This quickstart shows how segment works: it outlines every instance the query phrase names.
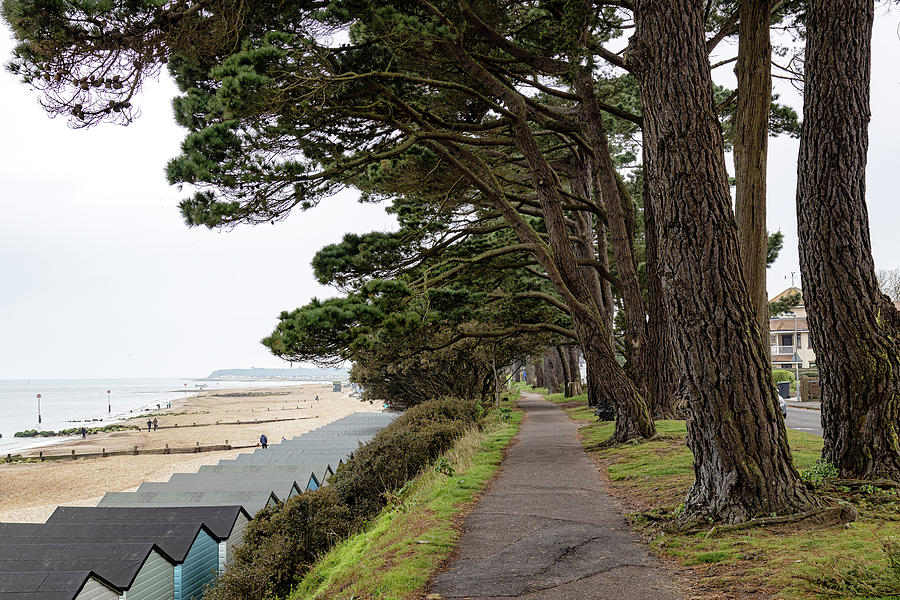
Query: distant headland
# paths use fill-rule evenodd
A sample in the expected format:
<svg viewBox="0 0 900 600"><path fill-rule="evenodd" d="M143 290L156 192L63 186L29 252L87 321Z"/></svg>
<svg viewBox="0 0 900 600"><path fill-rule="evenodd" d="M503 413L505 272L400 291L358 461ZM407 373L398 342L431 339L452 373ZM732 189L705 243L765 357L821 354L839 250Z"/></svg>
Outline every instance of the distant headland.
<svg viewBox="0 0 900 600"><path fill-rule="evenodd" d="M323 381L335 379L345 379L349 376L347 369L325 368L308 368L298 367L296 368L255 368L233 369L222 369L213 371L206 379L213 380L232 380L265 379L316 380Z"/></svg>

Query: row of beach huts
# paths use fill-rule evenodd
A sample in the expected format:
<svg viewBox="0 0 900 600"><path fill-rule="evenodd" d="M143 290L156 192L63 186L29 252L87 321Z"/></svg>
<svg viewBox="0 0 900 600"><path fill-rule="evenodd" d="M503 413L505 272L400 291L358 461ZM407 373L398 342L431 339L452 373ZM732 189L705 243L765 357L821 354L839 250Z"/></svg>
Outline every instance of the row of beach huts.
<svg viewBox="0 0 900 600"><path fill-rule="evenodd" d="M144 482L136 492L107 493L96 507L58 507L46 523L0 523L0 600L199 600L205 586L224 570L235 547L241 542L246 525L259 510L325 484L331 474L346 457L392 421L395 413L355 413L289 440L202 468L198 472L173 474L168 482Z"/></svg>

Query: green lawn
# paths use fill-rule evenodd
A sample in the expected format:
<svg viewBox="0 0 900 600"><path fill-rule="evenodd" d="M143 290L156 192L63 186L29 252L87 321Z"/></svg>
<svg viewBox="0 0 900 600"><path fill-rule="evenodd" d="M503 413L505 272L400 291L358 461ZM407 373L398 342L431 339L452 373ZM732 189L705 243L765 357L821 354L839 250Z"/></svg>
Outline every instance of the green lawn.
<svg viewBox="0 0 900 600"><path fill-rule="evenodd" d="M339 599L381 599L390 600L420 597L429 580L452 553L460 536L459 522L498 469L504 449L518 430L522 415L508 397L488 418L488 424L481 430L471 430L429 470L425 471L398 493L394 502L377 517L369 528L338 545L320 559L291 595L293 600L320 598Z"/></svg>
<svg viewBox="0 0 900 600"><path fill-rule="evenodd" d="M683 508L683 500L693 481L692 455L685 444L685 425L683 421L658 421L656 425L660 438L653 441L598 450L599 444L612 435L613 423L597 423L585 404L565 407L569 415L586 423L579 429L585 447L605 470L612 491L631 512L628 518L653 552L690 570L693 592L699 598L733 597L802 599L823 598L900 598L900 496L892 491L869 489L854 493L825 484L819 490L821 494L853 503L860 512L859 520L846 526L812 530L786 525L775 528L759 528L707 537L707 531L687 534L667 533L659 520L642 515L672 516ZM802 474L813 468L821 453L822 439L803 432L787 430L795 465Z"/></svg>

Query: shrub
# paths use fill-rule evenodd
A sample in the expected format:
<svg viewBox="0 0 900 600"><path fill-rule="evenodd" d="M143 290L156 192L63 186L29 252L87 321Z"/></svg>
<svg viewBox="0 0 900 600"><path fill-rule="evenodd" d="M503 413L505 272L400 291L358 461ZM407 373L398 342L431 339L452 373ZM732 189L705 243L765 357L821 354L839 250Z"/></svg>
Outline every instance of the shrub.
<svg viewBox="0 0 900 600"><path fill-rule="evenodd" d="M327 486L295 496L280 506L261 510L247 527L242 545L238 547L228 568L204 595L205 600L260 600L273 597L286 597L320 554L342 539L357 531L386 505L391 494L431 464L479 419L475 401L433 400L412 407L353 454L330 479Z"/></svg>
<svg viewBox="0 0 900 600"><path fill-rule="evenodd" d="M288 595L292 587L314 562L319 554L355 531L358 527L347 506L340 502L333 488L328 486L298 495L288 499L282 506L262 509L247 527L242 544L236 548L230 566L203 597L207 600L260 599Z"/></svg>
<svg viewBox="0 0 900 600"><path fill-rule="evenodd" d="M772 372L774 383L788 382L793 383L795 382L795 377L793 372L788 370L778 369L773 369Z"/></svg>

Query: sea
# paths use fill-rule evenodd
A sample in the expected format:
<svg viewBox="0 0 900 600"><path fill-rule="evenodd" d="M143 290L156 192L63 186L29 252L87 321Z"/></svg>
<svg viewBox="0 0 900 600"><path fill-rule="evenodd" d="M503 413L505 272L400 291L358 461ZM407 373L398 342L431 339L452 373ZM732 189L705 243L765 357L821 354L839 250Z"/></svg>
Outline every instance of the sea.
<svg viewBox="0 0 900 600"><path fill-rule="evenodd" d="M84 379L0 380L0 456L30 448L61 442L72 438L62 437L30 438L14 438L16 432L32 429L57 431L74 427L96 427L114 423L147 412L165 411L166 403L184 399L202 390L277 387L326 383L324 381L288 380L214 380L150 378L146 379ZM40 409L40 424L37 420Z"/></svg>

